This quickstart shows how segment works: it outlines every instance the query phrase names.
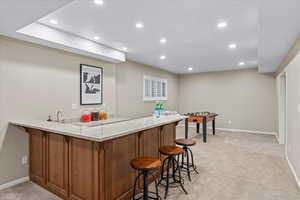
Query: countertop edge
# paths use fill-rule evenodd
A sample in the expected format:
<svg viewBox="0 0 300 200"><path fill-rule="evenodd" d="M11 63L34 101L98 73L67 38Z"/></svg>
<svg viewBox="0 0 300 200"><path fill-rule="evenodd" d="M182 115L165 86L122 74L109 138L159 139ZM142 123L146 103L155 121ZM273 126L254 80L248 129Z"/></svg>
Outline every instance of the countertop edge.
<svg viewBox="0 0 300 200"><path fill-rule="evenodd" d="M49 132L58 134L73 137L83 139L98 142L102 142L113 139L128 135L142 131L157 127L172 123L177 122L179 122L185 119L182 115L182 117L184 119L174 119L169 121L158 123L154 125L146 126L141 128L137 128L132 130L124 131L117 134L99 139L99 138L82 135L79 133L73 133L65 131L61 131L47 128L39 126L36 126L28 124L18 122L12 120L8 123L16 126L20 126L26 128L38 129L39 130Z"/></svg>

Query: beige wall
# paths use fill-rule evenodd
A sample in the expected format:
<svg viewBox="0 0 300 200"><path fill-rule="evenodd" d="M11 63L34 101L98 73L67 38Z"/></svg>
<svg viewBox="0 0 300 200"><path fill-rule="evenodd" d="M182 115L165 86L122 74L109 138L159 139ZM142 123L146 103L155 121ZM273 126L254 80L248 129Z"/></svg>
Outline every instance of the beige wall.
<svg viewBox="0 0 300 200"><path fill-rule="evenodd" d="M297 175L299 180L300 176L300 147L299 143L300 139L300 129L299 125L300 119L300 66L300 52L296 56L285 69L286 73L287 81L287 148L287 155Z"/></svg>
<svg viewBox="0 0 300 200"><path fill-rule="evenodd" d="M115 66L111 64L96 60L44 47L37 46L32 44L4 38L0 38L1 60L1 71L0 75L1 85L1 91L0 95L2 100L1 113L6 116L3 121L2 130L0 134L0 138L5 137L0 155L0 184L27 175L27 166L22 166L20 161L22 156L27 154L27 134L22 131L18 131L14 128L10 126L6 132L7 122L10 119L46 119L49 113L53 115L56 110L63 110L65 117L70 117L79 112L73 113L71 107L72 103L79 104L79 64L83 63L100 66L104 66L104 101L113 113L115 106L115 79L114 74Z"/></svg>
<svg viewBox="0 0 300 200"><path fill-rule="evenodd" d="M63 110L66 118L75 116L79 114L79 109L75 111L71 109L71 104L79 104L79 64L82 63L100 66L104 67L104 102L107 106L110 113L133 117L145 116L152 114L155 102L142 102L142 79L144 75L160 77L168 80L168 100L165 105L166 109L179 110L183 112L202 110L216 111L221 115L217 122L217 127L276 132L276 125L275 80L271 75L258 74L256 70L244 70L224 72L204 73L199 74L178 76L168 72L130 61L122 64L113 64L90 58L28 43L0 36L0 146L4 140L0 154L0 185L15 179L28 175L28 165L21 166L21 157L28 154L28 141L27 134L21 129L10 126L7 131L7 120L12 119L46 119L48 114L53 114L57 110ZM232 120L232 125L227 124L228 120Z"/></svg>
<svg viewBox="0 0 300 200"><path fill-rule="evenodd" d="M146 65L142 65L134 62L127 62L118 65L116 70L117 92L117 112L121 115L129 116L132 117L150 115L148 114L153 113L154 109L155 102L147 102L143 101L143 83L143 75L152 76L167 79L168 83L168 101L166 101L164 105L165 109L177 110L177 100L178 78L176 75L154 68L150 67Z"/></svg>
<svg viewBox="0 0 300 200"><path fill-rule="evenodd" d="M7 130L7 121L10 119L46 119L49 113L53 115L56 110L62 110L66 118L77 116L81 110L72 110L72 104L79 104L79 64L83 63L93 65L104 67L104 101L109 112L113 114L118 114L117 110L122 114L129 116L135 116L150 115L153 110L153 103L146 103L141 101L142 74L147 74L156 75L166 78L170 81L169 88L170 86L169 94L172 100L168 101L168 107L176 109L176 84L177 76L170 73L148 67L135 63L129 62L121 65L109 63L103 61L61 51L24 42L0 36L0 127L0 148L3 140L2 149L0 153L0 185L15 179L26 176L28 171L28 165L22 166L21 161L22 156L28 154L28 140L27 135L23 130L10 126ZM127 106L137 104L134 106Z"/></svg>
<svg viewBox="0 0 300 200"><path fill-rule="evenodd" d="M277 112L275 79L273 75L258 73L256 69L249 69L245 70L240 70L219 72L203 73L180 76L179 81L179 111L182 113L200 111L212 111L220 114L216 123L218 128L240 129L245 130L271 132L277 132ZM229 120L231 120L232 124L229 124Z"/></svg>

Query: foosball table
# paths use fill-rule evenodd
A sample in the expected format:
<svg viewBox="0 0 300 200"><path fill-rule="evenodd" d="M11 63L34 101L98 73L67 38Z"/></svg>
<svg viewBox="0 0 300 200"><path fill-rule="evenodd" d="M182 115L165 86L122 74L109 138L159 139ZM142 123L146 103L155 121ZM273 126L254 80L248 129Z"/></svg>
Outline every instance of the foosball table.
<svg viewBox="0 0 300 200"><path fill-rule="evenodd" d="M215 135L215 120L218 115L219 114L208 112L196 112L192 113L188 113L184 115L189 117L185 119L185 138L188 138L188 127L189 123L196 123L196 130L198 134L200 130L200 124L202 124L203 134L203 142L206 143L207 141L207 123L211 121L212 121L212 127L213 135Z"/></svg>

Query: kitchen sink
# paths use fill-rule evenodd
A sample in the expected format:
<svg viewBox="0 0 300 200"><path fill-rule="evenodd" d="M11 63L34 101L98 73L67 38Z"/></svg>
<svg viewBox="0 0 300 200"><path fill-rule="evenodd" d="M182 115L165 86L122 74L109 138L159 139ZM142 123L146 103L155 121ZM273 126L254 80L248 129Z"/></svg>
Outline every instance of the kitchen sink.
<svg viewBox="0 0 300 200"><path fill-rule="evenodd" d="M57 123L68 124L69 124L77 126L83 126L92 127L105 125L110 124L126 121L130 120L132 119L128 118L114 117L116 118L112 118L105 120L96 121L86 122L80 122L79 119L66 119L59 122Z"/></svg>

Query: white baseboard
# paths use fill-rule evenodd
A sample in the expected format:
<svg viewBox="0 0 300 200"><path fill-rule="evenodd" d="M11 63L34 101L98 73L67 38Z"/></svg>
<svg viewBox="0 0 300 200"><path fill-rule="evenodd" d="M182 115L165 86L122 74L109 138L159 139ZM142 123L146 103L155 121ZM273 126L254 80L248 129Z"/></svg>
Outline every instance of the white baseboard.
<svg viewBox="0 0 300 200"><path fill-rule="evenodd" d="M272 132L258 131L248 130L236 129L220 128L216 128L216 130L220 130L234 132L240 132L251 133L260 134L275 135L276 137L276 133L274 132ZM212 129L212 127L207 127L210 129Z"/></svg>
<svg viewBox="0 0 300 200"><path fill-rule="evenodd" d="M277 134L275 135L277 140L278 144L285 144L283 143L282 142L278 136Z"/></svg>
<svg viewBox="0 0 300 200"><path fill-rule="evenodd" d="M240 132L251 133L260 134L275 135L275 136L278 135L274 132L257 131L247 130L237 129L221 128L216 128L216 130L228 131L233 132ZM195 123L191 123L193 124L189 124L189 127L195 128L196 127ZM184 127L185 125L182 123L179 124L180 127ZM212 127L207 127L208 129L212 129ZM200 127L202 127L201 125Z"/></svg>
<svg viewBox="0 0 300 200"><path fill-rule="evenodd" d="M294 168L287 155L286 154L286 159L289 166L295 179L299 189L300 189L300 180L296 173L296 172Z"/></svg>
<svg viewBox="0 0 300 200"><path fill-rule="evenodd" d="M0 190L6 189L19 184L22 183L29 181L29 176L25 176L27 177L23 177L9 182L4 184L0 185Z"/></svg>

